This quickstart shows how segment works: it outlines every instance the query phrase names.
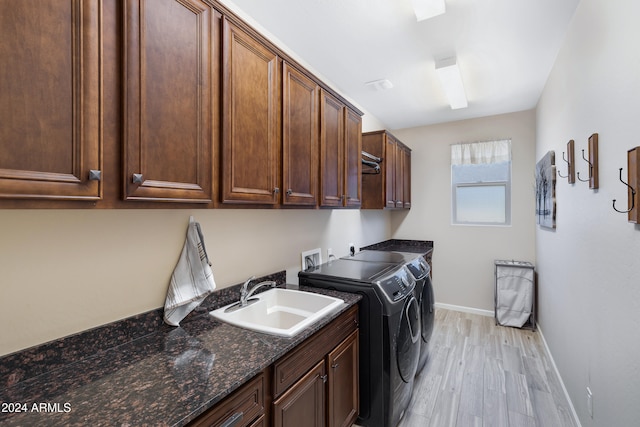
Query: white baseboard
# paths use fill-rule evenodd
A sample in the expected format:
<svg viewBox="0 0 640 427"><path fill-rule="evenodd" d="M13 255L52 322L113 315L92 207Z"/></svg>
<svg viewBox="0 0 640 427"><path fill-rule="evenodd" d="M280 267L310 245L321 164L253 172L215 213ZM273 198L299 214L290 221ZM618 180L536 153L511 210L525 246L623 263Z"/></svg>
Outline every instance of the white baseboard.
<svg viewBox="0 0 640 427"><path fill-rule="evenodd" d="M439 308L468 313L491 317L494 317L494 311L475 308L463 306L453 305L441 303L434 303L434 307Z"/></svg>
<svg viewBox="0 0 640 427"><path fill-rule="evenodd" d="M561 387L569 405L573 419L577 426L578 427L582 427L582 426L572 401L565 386L564 382L551 353L539 323L536 326L541 338L544 345L545 350L550 360L555 373L559 379Z"/></svg>

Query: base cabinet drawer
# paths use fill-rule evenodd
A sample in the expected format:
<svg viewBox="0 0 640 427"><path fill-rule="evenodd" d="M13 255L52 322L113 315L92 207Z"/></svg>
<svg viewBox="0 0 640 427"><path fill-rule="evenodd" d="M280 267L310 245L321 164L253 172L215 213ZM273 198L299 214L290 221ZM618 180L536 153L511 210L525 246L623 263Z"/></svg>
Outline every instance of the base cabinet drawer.
<svg viewBox="0 0 640 427"><path fill-rule="evenodd" d="M199 427L230 427L265 426L265 383L265 376L263 372L255 377L221 402L208 412L205 413L191 423L190 426Z"/></svg>

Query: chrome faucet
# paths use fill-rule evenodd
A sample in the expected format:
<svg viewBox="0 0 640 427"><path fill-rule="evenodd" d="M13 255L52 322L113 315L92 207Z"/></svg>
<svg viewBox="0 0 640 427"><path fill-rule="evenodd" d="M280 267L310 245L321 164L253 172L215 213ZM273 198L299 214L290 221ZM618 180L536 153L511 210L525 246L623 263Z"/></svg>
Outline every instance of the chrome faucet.
<svg viewBox="0 0 640 427"><path fill-rule="evenodd" d="M250 282L255 279L254 275L245 282L241 288L240 295L240 299L239 306L244 307L248 305L248 299L260 288L267 286L273 287L277 285L275 281L264 281L257 284L250 288Z"/></svg>

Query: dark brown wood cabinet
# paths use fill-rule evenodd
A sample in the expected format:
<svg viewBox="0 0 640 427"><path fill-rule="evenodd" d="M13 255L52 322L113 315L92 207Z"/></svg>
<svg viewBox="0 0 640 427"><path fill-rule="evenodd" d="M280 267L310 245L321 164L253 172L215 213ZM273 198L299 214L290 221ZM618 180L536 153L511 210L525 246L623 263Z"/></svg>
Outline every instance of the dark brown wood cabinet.
<svg viewBox="0 0 640 427"><path fill-rule="evenodd" d="M403 159L402 164L403 180L402 178L403 186L403 195L402 200L403 204L402 207L406 209L411 209L411 150L407 147L402 144L399 148L402 154Z"/></svg>
<svg viewBox="0 0 640 427"><path fill-rule="evenodd" d="M228 203L277 204L280 199L279 177L280 165L279 161L280 153L280 60L275 52L238 26L223 17L223 112L221 158L222 163L221 202Z"/></svg>
<svg viewBox="0 0 640 427"><path fill-rule="evenodd" d="M387 131L366 132L362 136L362 150L382 159L381 174L364 174L362 180L362 208L369 209L409 209L411 205L411 150Z"/></svg>
<svg viewBox="0 0 640 427"><path fill-rule="evenodd" d="M321 153L320 157L321 207L359 207L361 203L361 151L362 147L361 130L361 117L347 108L340 100L321 90L320 127L320 141Z"/></svg>
<svg viewBox="0 0 640 427"><path fill-rule="evenodd" d="M305 425L332 426L350 426L357 418L359 409L358 350L357 307L353 307L318 333L306 341L274 364L274 427L280 427L293 424L281 422L289 419L299 421L304 419ZM284 407L292 409L285 410L290 414L302 414L301 418L289 418L281 413L285 411ZM320 417L319 408L323 408Z"/></svg>
<svg viewBox="0 0 640 427"><path fill-rule="evenodd" d="M210 6L199 0L127 0L124 4L123 80L124 84L123 190L125 200L138 200L209 203L212 198L212 178L213 174L212 153L214 139L212 133L212 98L213 91L212 58L219 48L213 42L212 17L214 13Z"/></svg>
<svg viewBox="0 0 640 427"><path fill-rule="evenodd" d="M0 4L0 140L0 198L79 200L99 200L102 196L102 177L101 40L102 22L101 1L97 0L45 0L34 2L2 0Z"/></svg>
<svg viewBox="0 0 640 427"><path fill-rule="evenodd" d="M325 385L327 378L325 371L325 363L323 359L322 361L318 363L273 403L273 427L285 427L302 425L312 427L323 427L326 425L325 421L326 411L326 396Z"/></svg>
<svg viewBox="0 0 640 427"><path fill-rule="evenodd" d="M189 424L192 427L214 427L227 426L242 427L264 425L265 415L266 411L265 406L265 395L267 388L267 374L262 372L223 400L212 409L204 413Z"/></svg>
<svg viewBox="0 0 640 427"><path fill-rule="evenodd" d="M361 206L362 161L362 119L360 115L345 107L345 178L345 206L356 208Z"/></svg>
<svg viewBox="0 0 640 427"><path fill-rule="evenodd" d="M358 344L359 334L357 329L327 356L326 364L328 372L328 380L327 409L329 427L347 427L352 425L357 419L359 407L359 363L359 348Z"/></svg>
<svg viewBox="0 0 640 427"><path fill-rule="evenodd" d="M362 112L216 0L43 0L36 2L0 0L0 68L0 89L0 207L16 208L157 208L161 206L204 208L244 205L248 207L359 207L361 200L360 152Z"/></svg>
<svg viewBox="0 0 640 427"><path fill-rule="evenodd" d="M285 62L283 66L283 129L282 141L283 147L282 179L284 192L282 201L283 205L303 205L314 206L318 205L319 153L319 86L314 81L294 67Z"/></svg>
<svg viewBox="0 0 640 427"><path fill-rule="evenodd" d="M321 129L320 133L321 141L320 169L321 183L321 206L326 207L341 207L344 203L344 106L338 99L323 91L321 93L321 119L320 117Z"/></svg>

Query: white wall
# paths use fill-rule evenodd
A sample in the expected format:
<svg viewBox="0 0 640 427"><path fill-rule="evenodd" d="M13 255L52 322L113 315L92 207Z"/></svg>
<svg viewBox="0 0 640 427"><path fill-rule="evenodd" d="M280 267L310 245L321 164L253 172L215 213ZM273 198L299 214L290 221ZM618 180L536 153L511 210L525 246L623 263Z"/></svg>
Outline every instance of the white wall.
<svg viewBox="0 0 640 427"><path fill-rule="evenodd" d="M576 158L581 159L581 149L586 149L588 137L595 132L599 134L600 190L590 190L587 183L570 184L560 179L557 184L557 230L538 229L536 233L539 282L539 322L583 426L638 426L640 415L640 227L627 223L626 215L614 212L611 205L615 197L623 208L626 200L626 189L618 180L618 168L626 166L626 151L640 144L640 50L636 47L640 36L640 3L632 0L582 0L570 26L565 44L558 57L537 108L537 158L554 149L560 162L568 140L576 141ZM593 391L593 419L587 414L586 386ZM584 161L579 160L577 164L582 177L589 172ZM562 173L566 172L564 165L559 165Z"/></svg>
<svg viewBox="0 0 640 427"><path fill-rule="evenodd" d="M494 259L512 259L535 262L534 172L535 134L535 112L529 111L394 131L391 132L412 149L412 209L408 212L392 212L391 217L392 236L397 238L434 240L434 289L436 302L485 310L493 310ZM450 144L493 139L512 138L512 225L508 227L467 226L451 225Z"/></svg>
<svg viewBox="0 0 640 427"><path fill-rule="evenodd" d="M388 213L351 210L176 210L0 210L0 267L1 275L0 322L3 331L0 343L0 355L5 354L96 326L163 306L170 277L183 245L188 220L191 213L201 224L218 289L239 283L252 275L258 276L287 269L289 282L297 280L301 251L321 247L326 258L326 247L331 247L337 256L347 255L349 241L363 246L389 238Z"/></svg>

